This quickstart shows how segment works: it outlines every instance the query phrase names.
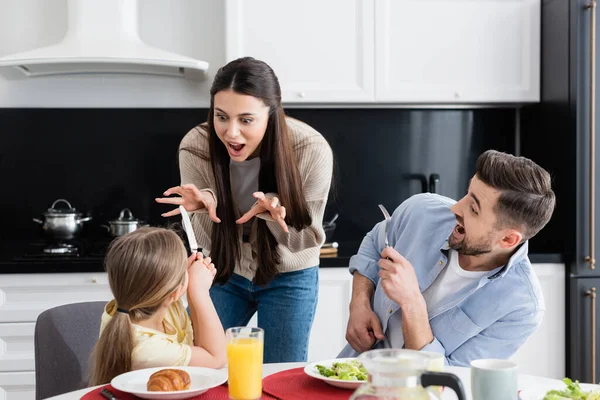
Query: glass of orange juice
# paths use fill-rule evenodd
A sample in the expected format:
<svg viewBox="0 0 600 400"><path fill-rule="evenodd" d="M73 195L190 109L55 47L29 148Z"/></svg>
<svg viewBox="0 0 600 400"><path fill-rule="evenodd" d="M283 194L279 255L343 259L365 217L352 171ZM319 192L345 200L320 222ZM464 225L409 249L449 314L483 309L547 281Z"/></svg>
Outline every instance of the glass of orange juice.
<svg viewBox="0 0 600 400"><path fill-rule="evenodd" d="M229 398L235 400L253 400L260 399L262 395L262 373L264 338L264 332L261 328L253 327L233 327L226 330L227 344L228 370L228 382Z"/></svg>

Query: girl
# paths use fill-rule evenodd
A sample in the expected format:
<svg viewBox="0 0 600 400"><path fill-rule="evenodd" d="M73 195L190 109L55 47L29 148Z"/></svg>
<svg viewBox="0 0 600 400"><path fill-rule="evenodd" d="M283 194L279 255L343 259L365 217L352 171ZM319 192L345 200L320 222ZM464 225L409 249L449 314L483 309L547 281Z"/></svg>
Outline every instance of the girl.
<svg viewBox="0 0 600 400"><path fill-rule="evenodd" d="M115 376L132 370L153 367L184 366L188 365L221 368L226 364L226 342L224 331L209 295L209 290L216 271L209 258L203 259L200 253L194 254L188 259L185 247L177 234L164 228L140 228L113 241L106 256L106 266L110 286L114 299L107 304L101 322L100 337L92 353L90 386L109 383ZM180 299L187 292L191 321Z"/></svg>
<svg viewBox="0 0 600 400"><path fill-rule="evenodd" d="M192 213L192 222L201 247L208 251L219 267L210 293L225 328L247 324L254 313L258 310L258 325L265 330L264 362L306 361L309 335L317 303L319 251L325 237L322 222L332 179L333 157L328 143L316 130L297 120L286 117L281 104L281 92L278 80L272 69L262 61L248 57L232 61L217 72L211 90L211 101L207 123L195 127L182 140L179 151L179 164L182 186L171 188L164 192L165 197L174 194L180 196L159 198L156 202L183 206ZM162 215L171 216L179 213L178 208Z"/></svg>

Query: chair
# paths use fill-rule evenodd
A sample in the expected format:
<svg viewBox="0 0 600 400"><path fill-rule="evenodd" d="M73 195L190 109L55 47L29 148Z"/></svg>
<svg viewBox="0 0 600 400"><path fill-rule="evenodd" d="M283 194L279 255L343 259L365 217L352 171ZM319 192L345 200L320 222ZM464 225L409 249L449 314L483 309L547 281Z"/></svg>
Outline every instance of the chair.
<svg viewBox="0 0 600 400"><path fill-rule="evenodd" d="M36 399L39 400L86 387L87 374L90 355L99 335L101 318L106 302L86 302L63 305L42 312L37 319L34 335L35 361Z"/></svg>

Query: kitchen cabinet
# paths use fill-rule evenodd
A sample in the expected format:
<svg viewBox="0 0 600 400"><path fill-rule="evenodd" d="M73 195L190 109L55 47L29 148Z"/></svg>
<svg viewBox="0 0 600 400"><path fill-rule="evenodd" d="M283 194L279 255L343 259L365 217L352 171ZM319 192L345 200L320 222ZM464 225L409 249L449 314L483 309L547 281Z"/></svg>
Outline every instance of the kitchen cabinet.
<svg viewBox="0 0 600 400"><path fill-rule="evenodd" d="M546 309L541 326L511 358L519 367L519 373L540 376L557 379L565 378L565 367L566 361L565 342L566 328L565 330L566 285L565 264L559 263L537 263L532 266L541 286Z"/></svg>
<svg viewBox="0 0 600 400"><path fill-rule="evenodd" d="M539 102L540 0L520 0L516 1L494 0L377 0L375 12L376 27L375 36L375 101L383 103L476 103Z"/></svg>
<svg viewBox="0 0 600 400"><path fill-rule="evenodd" d="M526 103L539 101L540 0L478 0L332 0L325 2L317 0L290 3L273 0L227 0L226 5L226 61L245 56L252 56L268 63L278 75L282 89L282 101L288 105L342 103L379 104L400 104Z"/></svg>
<svg viewBox="0 0 600 400"><path fill-rule="evenodd" d="M596 360L600 359L600 354L596 345L600 339L597 323L598 319L597 296L597 292L600 291L600 278L596 277L594 278L578 278L569 280L570 304L568 325L569 329L570 356L568 366L570 371L574 371L568 375L575 375L582 380L589 382L598 382L598 374ZM572 328L577 326L577 330Z"/></svg>
<svg viewBox="0 0 600 400"><path fill-rule="evenodd" d="M66 273L64 274L27 274L1 275L0 282L0 350L0 398L7 400L34 400L35 395L34 327L38 315L46 310L63 304L92 301L108 301L112 298L106 273Z"/></svg>
<svg viewBox="0 0 600 400"><path fill-rule="evenodd" d="M598 121L600 114L597 101L599 93L597 78L600 72L597 56L600 47L597 40L599 32L597 2L586 0L544 2L542 9L542 97L540 103L523 109L520 116L521 155L531 158L550 172L557 197L557 207L550 223L531 241L565 254L567 274L566 339L567 349L566 376L585 382L598 382L600 375L595 332L596 313L592 306L596 303L595 290L600 288L600 269L597 262L600 251L598 210L600 210L600 186L598 182L599 161Z"/></svg>
<svg viewBox="0 0 600 400"><path fill-rule="evenodd" d="M71 274L29 274L3 275L0 284L0 323L35 322L39 314L47 309L74 302L99 301L112 298L106 273L73 273Z"/></svg>
<svg viewBox="0 0 600 400"><path fill-rule="evenodd" d="M0 393L3 400L35 400L35 373L32 371L26 371L24 372L7 372L9 373L0 372Z"/></svg>
<svg viewBox="0 0 600 400"><path fill-rule="evenodd" d="M226 57L228 61L244 56L250 56L264 61L272 67L277 75L282 89L282 99L284 103L339 103L348 102L369 103L374 101L374 0L307 0L294 2L273 0L227 0L225 4L226 38Z"/></svg>
<svg viewBox="0 0 600 400"><path fill-rule="evenodd" d="M349 305L352 289L352 277L346 268L319 268L319 296L313 324L310 334L307 358L309 362L327 359L335 358L346 344L345 336L349 314ZM249 321L248 326L257 326L257 313Z"/></svg>
<svg viewBox="0 0 600 400"><path fill-rule="evenodd" d="M34 352L33 343L35 322L28 323L0 323L0 343L2 343L4 348L0 355L0 371L32 371L35 369L34 362Z"/></svg>

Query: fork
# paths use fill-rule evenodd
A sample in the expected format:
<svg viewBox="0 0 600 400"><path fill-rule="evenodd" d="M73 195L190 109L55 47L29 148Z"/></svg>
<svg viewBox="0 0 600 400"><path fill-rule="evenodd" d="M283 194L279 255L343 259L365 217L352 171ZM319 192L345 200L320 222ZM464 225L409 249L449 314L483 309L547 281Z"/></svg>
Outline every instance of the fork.
<svg viewBox="0 0 600 400"><path fill-rule="evenodd" d="M388 233L388 224L391 219L391 217L386 208L381 204L378 205L384 216L386 221L385 230L385 246L387 247L389 246Z"/></svg>
<svg viewBox="0 0 600 400"><path fill-rule="evenodd" d="M386 223L385 226L385 243L384 241L385 247L389 247L388 232L388 228L389 222L391 219L391 217L389 213L385 207L381 204L378 205L383 214L385 218ZM392 260L388 257L385 257L389 260Z"/></svg>

